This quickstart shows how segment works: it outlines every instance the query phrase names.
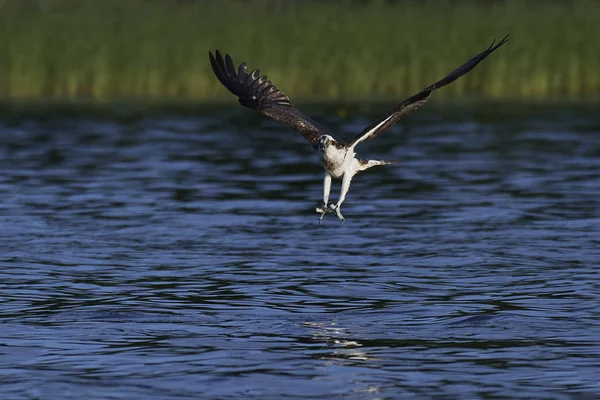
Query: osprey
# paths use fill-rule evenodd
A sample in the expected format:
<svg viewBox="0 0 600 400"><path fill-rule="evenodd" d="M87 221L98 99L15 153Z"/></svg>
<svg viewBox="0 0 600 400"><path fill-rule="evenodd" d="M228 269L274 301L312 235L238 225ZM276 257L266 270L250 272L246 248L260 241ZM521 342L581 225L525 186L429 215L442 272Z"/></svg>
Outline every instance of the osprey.
<svg viewBox="0 0 600 400"><path fill-rule="evenodd" d="M331 134L323 127L303 114L293 106L288 97L278 89L257 69L249 73L245 62L236 67L230 55L226 54L224 59L218 49L214 55L209 51L209 56L212 68L218 79L230 92L239 97L240 104L258 111L273 119L288 125L300 134L313 146L325 171L323 201L323 206L316 208L320 222L327 213L335 213L343 224L344 218L341 212L341 206L344 201L353 177L359 172L375 166L397 163L393 161L359 159L355 152L356 145L364 141L376 137L389 128L402 118L421 107L426 102L433 91L447 85L473 69L478 64L507 41L509 35L506 35L497 45L494 40L488 48L448 74L447 76L405 100L373 123L349 141L345 142ZM337 203L329 202L332 178L342 179L341 190Z"/></svg>

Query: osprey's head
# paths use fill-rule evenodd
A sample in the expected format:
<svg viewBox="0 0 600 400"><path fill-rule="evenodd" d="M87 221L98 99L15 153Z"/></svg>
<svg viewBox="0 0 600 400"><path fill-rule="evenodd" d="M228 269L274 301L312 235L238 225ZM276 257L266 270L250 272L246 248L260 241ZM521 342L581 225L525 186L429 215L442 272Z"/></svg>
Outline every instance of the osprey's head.
<svg viewBox="0 0 600 400"><path fill-rule="evenodd" d="M318 145L321 150L325 150L328 147L336 143L336 141L332 136L328 135L322 135L318 137Z"/></svg>

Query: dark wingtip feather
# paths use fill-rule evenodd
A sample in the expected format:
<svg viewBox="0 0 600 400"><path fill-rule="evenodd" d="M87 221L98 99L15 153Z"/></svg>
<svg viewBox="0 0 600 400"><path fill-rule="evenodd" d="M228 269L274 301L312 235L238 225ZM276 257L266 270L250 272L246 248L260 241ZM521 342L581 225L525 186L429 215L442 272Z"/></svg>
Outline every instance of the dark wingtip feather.
<svg viewBox="0 0 600 400"><path fill-rule="evenodd" d="M238 70L238 79L240 82L244 82L247 76L247 69L246 62L243 62L239 65Z"/></svg>
<svg viewBox="0 0 600 400"><path fill-rule="evenodd" d="M220 59L222 63L222 58L220 53L218 50L215 52L215 56L213 56L212 52L209 51L209 57L212 69L215 74L217 78L221 83L221 84L227 88L228 88L228 84L226 79L226 75L224 71L222 69L219 62Z"/></svg>
<svg viewBox="0 0 600 400"><path fill-rule="evenodd" d="M234 64L232 57L228 54L226 54L225 57L225 63L227 71L230 77L237 77L237 69Z"/></svg>
<svg viewBox="0 0 600 400"><path fill-rule="evenodd" d="M508 35L506 35L497 45L495 39L490 46L486 49L463 64L463 65L457 68L451 72L445 77L439 81L430 86L429 85L429 89L435 90L447 85L470 71L493 52L503 45L508 41Z"/></svg>
<svg viewBox="0 0 600 400"><path fill-rule="evenodd" d="M494 51L504 44L509 40L510 33L504 36L498 44L494 46L495 42L495 38L494 40L488 49L488 53L489 51L490 53Z"/></svg>
<svg viewBox="0 0 600 400"><path fill-rule="evenodd" d="M225 52L224 58L219 50L216 50L214 55L209 50L209 57L212 68L216 76L223 86L239 98L239 102L243 105L251 108L260 109L263 105L270 104L293 107L288 97L271 83L266 76L260 75L260 70L256 69L248 74L246 62L242 62L237 68L231 56Z"/></svg>

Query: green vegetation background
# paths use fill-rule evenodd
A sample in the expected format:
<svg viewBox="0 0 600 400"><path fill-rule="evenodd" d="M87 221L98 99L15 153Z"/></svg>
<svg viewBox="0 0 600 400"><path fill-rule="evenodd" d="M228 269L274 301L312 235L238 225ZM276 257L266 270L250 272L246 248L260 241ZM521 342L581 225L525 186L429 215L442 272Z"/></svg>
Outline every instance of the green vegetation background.
<svg viewBox="0 0 600 400"><path fill-rule="evenodd" d="M330 99L381 98L411 94L436 80L507 33L511 33L511 40L467 77L440 91L442 97L470 95L501 99L596 98L600 92L600 1L590 0L400 0L396 1L237 0L0 0L0 99L176 99L211 100L229 96L213 76L206 51L218 49L232 54L236 63L247 61L250 68L258 68L293 99Z"/></svg>

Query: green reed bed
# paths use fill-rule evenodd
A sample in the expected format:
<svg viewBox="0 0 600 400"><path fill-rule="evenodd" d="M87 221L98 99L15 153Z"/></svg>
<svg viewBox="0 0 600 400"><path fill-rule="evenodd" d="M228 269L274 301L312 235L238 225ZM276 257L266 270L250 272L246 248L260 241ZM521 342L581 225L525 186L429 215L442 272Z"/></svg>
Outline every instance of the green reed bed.
<svg viewBox="0 0 600 400"><path fill-rule="evenodd" d="M338 99L397 96L412 93L431 83L489 45L492 39L511 32L511 40L472 73L439 93L449 98L467 94L495 98L591 98L600 93L600 2L590 0L566 1L536 0L373 1L249 0L0 0L0 97L7 99L79 99L108 100L122 98L182 99L205 100L228 96L210 71L207 50L217 48L232 53L236 62L247 61L251 68L259 68L293 99L322 98Z"/></svg>

